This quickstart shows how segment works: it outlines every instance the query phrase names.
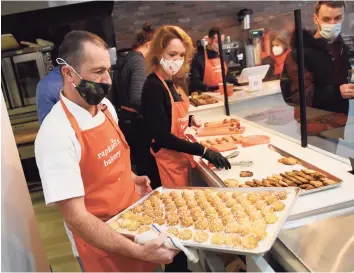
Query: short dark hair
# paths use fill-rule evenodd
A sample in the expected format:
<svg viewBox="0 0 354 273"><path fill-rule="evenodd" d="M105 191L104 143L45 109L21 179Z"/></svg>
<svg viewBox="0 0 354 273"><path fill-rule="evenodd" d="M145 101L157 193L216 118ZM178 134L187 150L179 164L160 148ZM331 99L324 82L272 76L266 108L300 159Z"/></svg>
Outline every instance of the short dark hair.
<svg viewBox="0 0 354 273"><path fill-rule="evenodd" d="M79 71L80 62L82 61L83 50L83 46L85 42L90 42L102 47L106 49L108 48L107 43L101 38L95 34L87 31L78 30L74 30L66 34L59 48L58 57L64 60L77 71ZM63 65L59 65L61 71Z"/></svg>
<svg viewBox="0 0 354 273"><path fill-rule="evenodd" d="M318 15L320 8L324 5L333 8L339 8L344 7L344 10L346 6L345 1L318 1L315 7L315 11L316 15Z"/></svg>
<svg viewBox="0 0 354 273"><path fill-rule="evenodd" d="M139 31L136 35L135 39L133 43L132 48L134 50L145 44L150 41L151 41L154 35L155 31L150 23L145 23L143 26L142 30Z"/></svg>
<svg viewBox="0 0 354 273"><path fill-rule="evenodd" d="M213 27L209 30L208 37L212 39L214 37L215 33L216 35L219 31L221 35L221 31L219 27Z"/></svg>

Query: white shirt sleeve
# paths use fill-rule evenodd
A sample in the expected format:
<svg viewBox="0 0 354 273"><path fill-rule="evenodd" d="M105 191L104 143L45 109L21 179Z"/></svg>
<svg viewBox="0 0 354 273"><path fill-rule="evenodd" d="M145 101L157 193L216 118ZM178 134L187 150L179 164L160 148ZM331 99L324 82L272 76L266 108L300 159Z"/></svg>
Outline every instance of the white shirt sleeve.
<svg viewBox="0 0 354 273"><path fill-rule="evenodd" d="M54 123L49 116L44 121L38 133L35 143L35 156L40 175L44 193L46 204L50 205L58 201L64 200L76 197L84 196L85 193L79 165L80 160L77 149L73 141L76 137L72 128L62 128L65 127L70 126L70 124Z"/></svg>

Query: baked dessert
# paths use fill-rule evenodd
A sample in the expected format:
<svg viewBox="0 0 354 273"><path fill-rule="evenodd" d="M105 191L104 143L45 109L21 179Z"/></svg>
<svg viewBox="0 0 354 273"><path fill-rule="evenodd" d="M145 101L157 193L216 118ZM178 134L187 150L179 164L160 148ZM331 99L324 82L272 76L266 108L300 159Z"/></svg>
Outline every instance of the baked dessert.
<svg viewBox="0 0 354 273"><path fill-rule="evenodd" d="M131 211L130 210L126 211L126 212L122 214L121 218L124 219L129 219L135 214Z"/></svg>
<svg viewBox="0 0 354 273"><path fill-rule="evenodd" d="M137 231L140 225L140 223L136 221L134 221L132 220L130 224L129 224L127 228L128 228L129 231Z"/></svg>
<svg viewBox="0 0 354 273"><path fill-rule="evenodd" d="M209 237L209 234L208 233L204 231L199 230L195 232L194 237L195 238L193 238L195 242L202 243L208 241Z"/></svg>
<svg viewBox="0 0 354 273"><path fill-rule="evenodd" d="M152 224L152 218L149 216L146 215L142 217L140 221L141 223L145 225L149 225Z"/></svg>
<svg viewBox="0 0 354 273"><path fill-rule="evenodd" d="M265 214L264 217L265 220L267 224L274 224L278 219L279 218L275 215L277 214L271 213L267 213L269 214Z"/></svg>
<svg viewBox="0 0 354 273"><path fill-rule="evenodd" d="M226 207L230 208L237 204L237 201L235 199L231 199L231 197L226 203Z"/></svg>
<svg viewBox="0 0 354 273"><path fill-rule="evenodd" d="M121 227L124 228L128 228L132 222L132 220L128 219L123 219L123 221L121 223Z"/></svg>
<svg viewBox="0 0 354 273"><path fill-rule="evenodd" d="M140 234L146 232L150 230L150 227L146 225L143 225L139 227L138 232Z"/></svg>
<svg viewBox="0 0 354 273"><path fill-rule="evenodd" d="M218 232L222 231L224 227L223 226L222 222L221 222L217 220L215 221L213 221L209 222L209 230L212 232Z"/></svg>
<svg viewBox="0 0 354 273"><path fill-rule="evenodd" d="M238 233L240 231L240 227L238 223L236 222L230 222L232 223L228 223L224 228L225 233Z"/></svg>
<svg viewBox="0 0 354 273"><path fill-rule="evenodd" d="M248 192L247 197L252 203L255 203L259 201L260 199L261 201L261 196L260 198L259 194L255 193L249 193Z"/></svg>
<svg viewBox="0 0 354 273"><path fill-rule="evenodd" d="M180 231L178 237L182 240L190 240L192 238L193 234L194 233L190 230L188 229L184 229Z"/></svg>
<svg viewBox="0 0 354 273"><path fill-rule="evenodd" d="M295 158L291 157L284 157L278 160L278 161L283 164L286 165L295 165L297 164L297 160Z"/></svg>
<svg viewBox="0 0 354 273"><path fill-rule="evenodd" d="M246 248L247 249L253 249L257 247L258 245L258 241L254 236L250 235L248 235L244 236L241 240L241 243L242 247Z"/></svg>
<svg viewBox="0 0 354 273"><path fill-rule="evenodd" d="M225 185L228 187L237 187L239 184L238 180L234 179L228 179L224 180Z"/></svg>
<svg viewBox="0 0 354 273"><path fill-rule="evenodd" d="M206 219L198 219L200 220L196 221L194 227L195 225L195 229L201 230L205 230L208 229L209 223Z"/></svg>
<svg viewBox="0 0 354 273"><path fill-rule="evenodd" d="M274 210L275 211L280 211L284 210L285 206L286 205L282 202L280 201L276 201L270 204L272 205L270 205Z"/></svg>
<svg viewBox="0 0 354 273"><path fill-rule="evenodd" d="M225 245L233 247L237 247L239 246L241 242L241 237L236 234L229 234L224 237L225 243Z"/></svg>
<svg viewBox="0 0 354 273"><path fill-rule="evenodd" d="M241 171L240 173L240 177L252 177L253 176L253 172L249 171Z"/></svg>
<svg viewBox="0 0 354 273"><path fill-rule="evenodd" d="M138 205L136 206L132 209L133 214L134 213L141 213L143 211L143 207L140 205Z"/></svg>
<svg viewBox="0 0 354 273"><path fill-rule="evenodd" d="M176 237L178 237L179 233L178 229L176 228L170 228L167 230L167 234L168 233Z"/></svg>
<svg viewBox="0 0 354 273"><path fill-rule="evenodd" d="M194 223L193 218L191 217L186 216L188 217L182 217L180 218L181 226L184 227L189 227L193 225Z"/></svg>
<svg viewBox="0 0 354 273"><path fill-rule="evenodd" d="M163 225L165 223L165 219L162 217L157 217L155 218L154 219L154 223L156 223L160 225Z"/></svg>
<svg viewBox="0 0 354 273"><path fill-rule="evenodd" d="M211 243L213 244L220 245L224 244L225 240L225 236L222 233L218 232L216 233L214 233L211 239Z"/></svg>

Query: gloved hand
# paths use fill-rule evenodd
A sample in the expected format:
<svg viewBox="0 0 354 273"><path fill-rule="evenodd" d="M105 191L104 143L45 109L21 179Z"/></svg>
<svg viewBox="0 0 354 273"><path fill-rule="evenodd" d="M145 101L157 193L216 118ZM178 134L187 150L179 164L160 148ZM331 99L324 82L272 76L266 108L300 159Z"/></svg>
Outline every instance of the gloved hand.
<svg viewBox="0 0 354 273"><path fill-rule="evenodd" d="M217 86L209 86L207 87L207 91L215 91L219 90L219 86L215 85Z"/></svg>
<svg viewBox="0 0 354 273"><path fill-rule="evenodd" d="M214 165L217 169L225 168L226 170L231 169L231 165L229 161L223 156L218 152L209 149L208 148L202 157L203 158L207 160Z"/></svg>

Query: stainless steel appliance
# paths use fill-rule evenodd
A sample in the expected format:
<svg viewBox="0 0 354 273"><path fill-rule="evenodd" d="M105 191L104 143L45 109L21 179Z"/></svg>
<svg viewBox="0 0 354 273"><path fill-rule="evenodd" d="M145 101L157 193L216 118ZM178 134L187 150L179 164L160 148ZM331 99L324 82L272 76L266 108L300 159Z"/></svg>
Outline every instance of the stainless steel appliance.
<svg viewBox="0 0 354 273"><path fill-rule="evenodd" d="M10 117L14 115L36 111L36 88L39 81L50 71L54 68L52 61L51 52L53 48L50 45L45 47L33 48L27 48L20 50L2 53L1 64L2 68L1 77L1 84L2 90Z"/></svg>

